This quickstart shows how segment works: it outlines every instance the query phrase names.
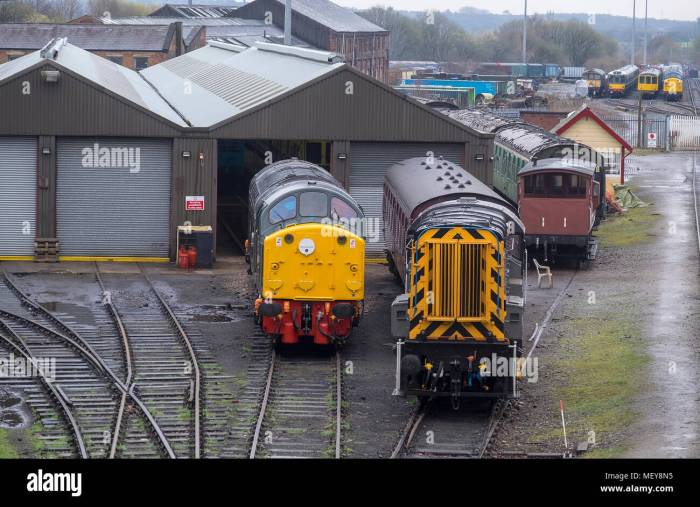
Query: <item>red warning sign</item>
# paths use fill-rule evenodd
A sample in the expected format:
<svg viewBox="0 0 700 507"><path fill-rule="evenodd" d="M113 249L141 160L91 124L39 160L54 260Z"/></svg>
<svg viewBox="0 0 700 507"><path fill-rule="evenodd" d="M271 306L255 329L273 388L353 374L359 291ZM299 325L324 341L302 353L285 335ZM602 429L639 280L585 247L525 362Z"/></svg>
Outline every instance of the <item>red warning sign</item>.
<svg viewBox="0 0 700 507"><path fill-rule="evenodd" d="M201 211L205 210L205 196L186 196L185 201L186 199L186 208L185 206L186 211Z"/></svg>

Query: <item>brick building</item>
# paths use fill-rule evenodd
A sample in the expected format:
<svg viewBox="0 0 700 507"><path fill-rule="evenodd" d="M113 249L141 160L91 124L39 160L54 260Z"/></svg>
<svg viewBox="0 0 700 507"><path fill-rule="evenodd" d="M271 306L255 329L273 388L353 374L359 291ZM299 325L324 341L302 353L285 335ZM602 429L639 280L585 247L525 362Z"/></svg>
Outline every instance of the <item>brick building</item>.
<svg viewBox="0 0 700 507"><path fill-rule="evenodd" d="M182 26L177 24L149 26L86 24L0 24L0 64L40 49L54 38L66 38L71 44L96 54L131 69L140 70L181 54L186 50L182 33ZM205 34L204 27L200 27L196 32L188 31L190 45L198 47L205 44Z"/></svg>

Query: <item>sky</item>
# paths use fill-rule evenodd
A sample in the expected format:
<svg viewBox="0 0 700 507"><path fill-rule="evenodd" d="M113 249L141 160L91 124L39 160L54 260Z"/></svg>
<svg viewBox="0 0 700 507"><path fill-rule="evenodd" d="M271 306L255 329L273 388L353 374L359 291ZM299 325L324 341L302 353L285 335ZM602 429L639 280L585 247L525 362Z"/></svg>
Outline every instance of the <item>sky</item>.
<svg viewBox="0 0 700 507"><path fill-rule="evenodd" d="M441 10L458 10L464 6L470 6L498 13L508 10L513 14L522 14L524 1L520 0L332 0L337 4L349 7L368 8L378 5L391 6L396 9L409 10L424 10L428 9ZM633 0L528 0L528 13L544 13L548 11L563 12L576 12L621 15L626 15L631 17ZM648 17L684 20L694 20L700 16L700 0L648 0ZM637 15L643 18L645 0L636 0L637 6Z"/></svg>

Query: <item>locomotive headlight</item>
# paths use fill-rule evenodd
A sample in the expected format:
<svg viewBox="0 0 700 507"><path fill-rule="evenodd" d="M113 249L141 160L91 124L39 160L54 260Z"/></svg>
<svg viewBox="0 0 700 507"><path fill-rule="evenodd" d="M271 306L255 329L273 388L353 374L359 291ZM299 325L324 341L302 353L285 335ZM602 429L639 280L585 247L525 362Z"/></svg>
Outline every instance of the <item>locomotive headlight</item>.
<svg viewBox="0 0 700 507"><path fill-rule="evenodd" d="M287 244L291 244L294 240L294 236L291 234L289 233L284 236L284 239Z"/></svg>
<svg viewBox="0 0 700 507"><path fill-rule="evenodd" d="M347 237L343 235L339 236L338 235L337 242L340 246L345 245L347 241Z"/></svg>
<svg viewBox="0 0 700 507"><path fill-rule="evenodd" d="M313 254L315 250L315 244L313 240L309 238L304 238L300 240L298 248L300 253L306 256Z"/></svg>

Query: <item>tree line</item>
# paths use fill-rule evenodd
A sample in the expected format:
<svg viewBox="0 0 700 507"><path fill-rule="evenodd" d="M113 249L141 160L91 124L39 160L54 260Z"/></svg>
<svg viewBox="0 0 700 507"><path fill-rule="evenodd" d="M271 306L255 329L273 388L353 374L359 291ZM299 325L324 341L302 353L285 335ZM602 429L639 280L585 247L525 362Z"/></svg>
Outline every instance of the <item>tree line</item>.
<svg viewBox="0 0 700 507"><path fill-rule="evenodd" d="M490 32L477 34L469 34L442 12L430 12L417 16L408 16L390 8L376 7L357 13L391 32L389 51L391 60L421 60L463 62L494 61L518 62L522 60L522 21L509 22ZM588 24L575 20L562 21L547 19L543 16L534 15L528 18L528 42L527 53L528 61L543 63L556 63L563 66L598 66L606 68L616 67L624 62L618 43L612 38L596 32Z"/></svg>
<svg viewBox="0 0 700 507"><path fill-rule="evenodd" d="M98 16L108 15L112 17L146 15L156 10L153 5L136 1L118 0L12 0L8 1L0 1L0 23L9 23L66 22L86 14Z"/></svg>

